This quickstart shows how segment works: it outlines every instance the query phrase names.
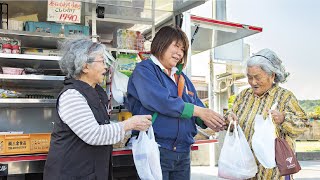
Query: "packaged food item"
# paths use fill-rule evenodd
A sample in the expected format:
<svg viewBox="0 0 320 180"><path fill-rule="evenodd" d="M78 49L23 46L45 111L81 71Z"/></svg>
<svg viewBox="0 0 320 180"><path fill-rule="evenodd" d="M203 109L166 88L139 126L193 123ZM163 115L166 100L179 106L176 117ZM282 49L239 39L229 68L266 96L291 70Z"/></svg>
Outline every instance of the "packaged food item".
<svg viewBox="0 0 320 180"><path fill-rule="evenodd" d="M12 48L11 44L2 44L2 53L4 53L11 54Z"/></svg>
<svg viewBox="0 0 320 180"><path fill-rule="evenodd" d="M130 77L136 65L137 61L137 54L119 54L117 58L118 66L118 70L122 73Z"/></svg>
<svg viewBox="0 0 320 180"><path fill-rule="evenodd" d="M17 98L21 96L21 93L14 91L2 89L0 89L0 98Z"/></svg>
<svg viewBox="0 0 320 180"><path fill-rule="evenodd" d="M10 41L11 43L11 39L6 37L0 37L0 52L2 52L3 46L5 44L11 44Z"/></svg>
<svg viewBox="0 0 320 180"><path fill-rule="evenodd" d="M138 54L140 59L143 60L149 59L151 55L151 52L139 52Z"/></svg>
<svg viewBox="0 0 320 180"><path fill-rule="evenodd" d="M19 46L19 49L21 45L21 41L17 39L10 39L10 43L12 46L17 45Z"/></svg>
<svg viewBox="0 0 320 180"><path fill-rule="evenodd" d="M12 48L11 53L14 54L20 54L20 46L18 45L13 45Z"/></svg>
<svg viewBox="0 0 320 180"><path fill-rule="evenodd" d="M19 75L21 75L25 74L24 69L20 68L5 67L2 67L3 74ZM11 54L11 51L10 52Z"/></svg>
<svg viewBox="0 0 320 180"><path fill-rule="evenodd" d="M114 34L113 42L114 47L122 49L127 49L143 51L144 49L144 38L140 31L134 31L122 29L118 29Z"/></svg>
<svg viewBox="0 0 320 180"><path fill-rule="evenodd" d="M128 112L119 112L118 115L118 121L124 121L130 118L131 116L132 118L132 113Z"/></svg>
<svg viewBox="0 0 320 180"><path fill-rule="evenodd" d="M144 40L145 42L144 36L140 33L142 32L137 31L136 34L137 34L136 37L136 44L135 49L139 51L144 51Z"/></svg>

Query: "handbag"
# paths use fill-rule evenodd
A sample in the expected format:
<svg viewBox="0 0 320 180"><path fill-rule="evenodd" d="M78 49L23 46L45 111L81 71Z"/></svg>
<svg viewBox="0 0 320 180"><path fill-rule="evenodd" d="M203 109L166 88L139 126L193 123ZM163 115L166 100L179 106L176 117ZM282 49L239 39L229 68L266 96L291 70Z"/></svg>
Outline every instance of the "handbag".
<svg viewBox="0 0 320 180"><path fill-rule="evenodd" d="M297 159L295 154L284 137L280 135L280 134L276 129L276 125L275 127L275 133L277 138L275 140L275 158L276 164L279 170L281 176L284 176L296 173L300 171L301 169L301 167ZM270 108L274 110L277 105L277 103ZM269 114L269 115L272 120L271 115L271 114ZM273 124L275 124L273 120Z"/></svg>
<svg viewBox="0 0 320 180"><path fill-rule="evenodd" d="M301 169L301 167L296 157L296 156L286 140L282 137L277 137L275 140L275 153L276 163L279 170L281 176L283 176L293 174L299 172Z"/></svg>

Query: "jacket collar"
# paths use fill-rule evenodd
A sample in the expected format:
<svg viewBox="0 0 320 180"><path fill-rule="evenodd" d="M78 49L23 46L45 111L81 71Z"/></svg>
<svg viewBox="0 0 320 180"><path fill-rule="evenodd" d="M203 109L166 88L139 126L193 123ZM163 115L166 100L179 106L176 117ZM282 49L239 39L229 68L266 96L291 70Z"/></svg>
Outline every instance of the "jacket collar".
<svg viewBox="0 0 320 180"><path fill-rule="evenodd" d="M160 62L157 58L158 57L156 57L153 55L151 55L150 58L154 64L155 64L160 67L161 70L167 74L167 70L165 68ZM168 76L170 76L178 71L178 68L177 67L173 67L171 70L171 75Z"/></svg>

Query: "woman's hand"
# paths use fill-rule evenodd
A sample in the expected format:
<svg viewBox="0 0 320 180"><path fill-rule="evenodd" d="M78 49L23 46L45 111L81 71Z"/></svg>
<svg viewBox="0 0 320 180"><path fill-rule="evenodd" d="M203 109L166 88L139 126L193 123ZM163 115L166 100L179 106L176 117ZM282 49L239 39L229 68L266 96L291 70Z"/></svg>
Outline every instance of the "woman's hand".
<svg viewBox="0 0 320 180"><path fill-rule="evenodd" d="M269 110L269 113L271 113L271 115L274 121L274 123L278 124L282 124L283 123L285 118L285 114L276 110Z"/></svg>
<svg viewBox="0 0 320 180"><path fill-rule="evenodd" d="M123 122L124 124L124 130L127 131L132 130L145 131L149 128L152 123L151 121L152 117L151 115L137 115L133 116L127 120Z"/></svg>
<svg viewBox="0 0 320 180"><path fill-rule="evenodd" d="M194 106L194 113L193 115L198 117L201 118L208 127L216 131L217 130L223 129L223 127L225 124L223 117L219 114L210 109L206 108L203 108L198 106Z"/></svg>
<svg viewBox="0 0 320 180"><path fill-rule="evenodd" d="M232 123L233 121L237 122L235 123L238 124L238 118L233 112L229 112L227 116L225 117L226 121L226 125L227 124L224 128L224 130L227 130L228 128L229 123ZM231 124L230 131L233 132L234 126L234 124Z"/></svg>
<svg viewBox="0 0 320 180"><path fill-rule="evenodd" d="M229 112L227 116L227 121L229 122L233 121L237 121L235 122L238 123L238 118L233 112Z"/></svg>

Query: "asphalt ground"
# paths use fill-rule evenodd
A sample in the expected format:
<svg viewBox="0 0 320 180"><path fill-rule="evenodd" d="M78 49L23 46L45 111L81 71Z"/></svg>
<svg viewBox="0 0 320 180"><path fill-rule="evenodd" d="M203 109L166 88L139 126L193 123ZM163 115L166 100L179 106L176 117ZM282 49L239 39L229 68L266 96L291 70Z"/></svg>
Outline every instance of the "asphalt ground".
<svg viewBox="0 0 320 180"><path fill-rule="evenodd" d="M320 160L313 160L315 161L309 160L311 161L299 161L300 164L302 169L301 171L294 175L294 179L297 180L320 180ZM194 180L210 180L221 179L223 178L218 178L218 167L212 166L191 166L191 179Z"/></svg>

